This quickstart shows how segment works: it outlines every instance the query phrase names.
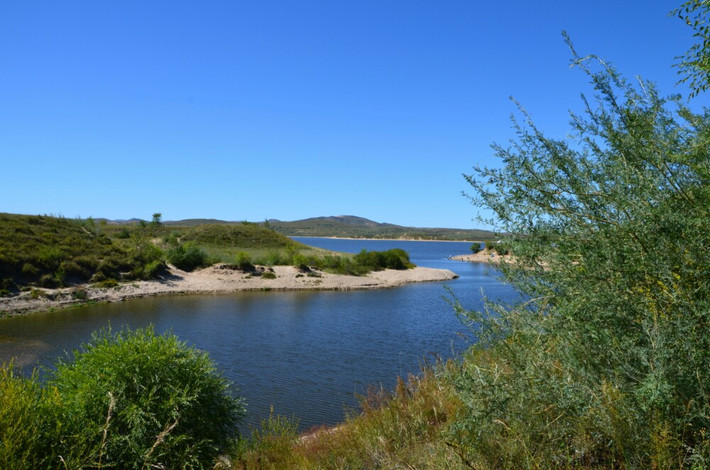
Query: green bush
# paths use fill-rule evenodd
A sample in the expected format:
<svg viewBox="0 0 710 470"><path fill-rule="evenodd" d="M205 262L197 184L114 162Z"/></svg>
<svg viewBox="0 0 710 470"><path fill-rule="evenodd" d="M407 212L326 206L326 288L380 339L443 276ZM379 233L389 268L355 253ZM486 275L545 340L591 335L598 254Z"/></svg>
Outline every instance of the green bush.
<svg viewBox="0 0 710 470"><path fill-rule="evenodd" d="M178 268L188 272L198 268L207 266L210 264L208 255L203 249L191 243L185 243L187 244L178 245L169 249L167 253L167 258L169 262Z"/></svg>
<svg viewBox="0 0 710 470"><path fill-rule="evenodd" d="M354 257L354 262L359 266L371 270L394 269L401 270L410 268L412 265L409 259L407 252L401 249L395 248L383 252L363 250Z"/></svg>
<svg viewBox="0 0 710 470"><path fill-rule="evenodd" d="M250 256L244 252L238 252L235 257L236 265L241 271L246 272L253 272L255 269L255 267L251 260Z"/></svg>
<svg viewBox="0 0 710 470"><path fill-rule="evenodd" d="M114 279L105 279L94 284L94 287L101 288L115 288L119 286L119 282Z"/></svg>
<svg viewBox="0 0 710 470"><path fill-rule="evenodd" d="M231 396L228 382L218 374L207 354L189 347L172 335L158 335L151 328L132 332L126 330L113 335L109 331L94 335L91 341L75 352L73 360L60 362L49 382L50 387L55 387L62 403L61 412L69 439L55 443L59 450L70 456L74 443L84 443L91 453L67 462L68 466L101 466L126 469L153 468L212 468L217 455L231 445L238 436L237 424L244 413L242 401Z"/></svg>
<svg viewBox="0 0 710 470"><path fill-rule="evenodd" d="M477 242L473 242L470 248L473 253L476 254L483 250L481 243Z"/></svg>
<svg viewBox="0 0 710 470"><path fill-rule="evenodd" d="M18 470L32 470L42 468L61 468L61 459L55 452L55 445L61 440L58 413L61 403L53 388L46 389L41 387L35 374L29 378L25 378L15 372L11 365L0 368L0 468Z"/></svg>

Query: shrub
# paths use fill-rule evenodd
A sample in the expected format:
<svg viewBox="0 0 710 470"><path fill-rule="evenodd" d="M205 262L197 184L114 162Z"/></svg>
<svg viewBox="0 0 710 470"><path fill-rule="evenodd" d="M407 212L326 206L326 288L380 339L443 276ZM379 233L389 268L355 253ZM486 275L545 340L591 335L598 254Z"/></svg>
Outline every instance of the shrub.
<svg viewBox="0 0 710 470"><path fill-rule="evenodd" d="M475 254L480 252L481 250L482 252L482 247L481 243L477 242L473 242L470 248L473 253Z"/></svg>
<svg viewBox="0 0 710 470"><path fill-rule="evenodd" d="M255 266L253 265L250 257L247 253L243 252L238 252L236 255L236 265L241 271L246 272L251 272L255 270Z"/></svg>
<svg viewBox="0 0 710 470"><path fill-rule="evenodd" d="M231 397L229 383L218 374L207 354L187 346L173 335L156 335L152 328L130 332L126 330L114 335L107 331L94 335L91 341L75 352L73 361L61 361L49 382L58 392L63 404L62 411L69 438L65 443L67 456L74 442L87 443L92 455L84 456L94 466L125 468L211 468L217 455L238 438L237 424L244 413L242 400ZM82 462L67 462L69 467L87 465L86 460Z"/></svg>
<svg viewBox="0 0 710 470"><path fill-rule="evenodd" d="M572 115L572 132L563 140L547 138L524 111L524 124L515 124L516 140L510 146L493 146L504 164L497 168L479 168L467 179L475 190L474 203L493 210L506 243L495 250L502 254L509 246L516 259L501 266L503 277L525 295L525 302L515 306L488 305L484 311L458 311L475 326L478 341L455 385L466 408L449 436L464 458L481 468L510 467L701 468L710 460L708 437L710 426L710 337L707 333L710 292L706 267L710 265L710 192L707 184L709 172L710 114L695 114L676 97L663 99L652 83L642 81L636 88L603 62L599 71L592 71L588 59L574 58L590 79L597 102L585 102L584 115Z"/></svg>
<svg viewBox="0 0 710 470"><path fill-rule="evenodd" d="M209 261L207 253L199 247L191 243L185 243L187 244L178 245L168 250L167 255L168 261L176 267L185 271L191 271L197 268L209 265Z"/></svg>
<svg viewBox="0 0 710 470"><path fill-rule="evenodd" d="M400 270L412 267L408 253L401 249L395 248L383 252L363 250L354 257L354 262L359 266L367 270L397 269Z"/></svg>
<svg viewBox="0 0 710 470"><path fill-rule="evenodd" d="M16 373L11 365L0 368L0 468L18 470L44 468L59 468L60 464L59 456L55 455L54 446L60 439L58 435L59 428L58 413L60 402L52 389L43 389L38 382L35 374L27 379Z"/></svg>
<svg viewBox="0 0 710 470"><path fill-rule="evenodd" d="M29 262L25 262L22 266L21 271L22 274L27 277L32 279L36 277L39 273L39 269Z"/></svg>
<svg viewBox="0 0 710 470"><path fill-rule="evenodd" d="M106 279L95 283L94 286L100 288L114 288L119 286L119 283L114 279Z"/></svg>

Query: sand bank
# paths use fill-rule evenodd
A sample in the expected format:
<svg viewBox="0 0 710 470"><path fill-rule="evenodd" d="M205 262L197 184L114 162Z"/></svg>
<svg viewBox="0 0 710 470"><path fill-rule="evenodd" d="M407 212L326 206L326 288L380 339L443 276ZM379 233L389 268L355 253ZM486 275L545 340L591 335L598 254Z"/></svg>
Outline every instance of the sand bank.
<svg viewBox="0 0 710 470"><path fill-rule="evenodd" d="M276 278L270 279L232 269L225 265L219 264L198 271L186 272L171 266L168 274L157 280L123 283L113 288L98 288L87 285L83 285L59 289L35 289L35 292L24 292L14 297L0 298L0 317L64 308L88 302L116 302L135 298L162 295L197 294L222 294L253 290L355 290L389 288L416 282L446 281L459 277L449 270L420 267L406 270L388 270L373 272L365 276L348 276L314 271L310 273L303 273L293 266L276 266L271 268Z"/></svg>

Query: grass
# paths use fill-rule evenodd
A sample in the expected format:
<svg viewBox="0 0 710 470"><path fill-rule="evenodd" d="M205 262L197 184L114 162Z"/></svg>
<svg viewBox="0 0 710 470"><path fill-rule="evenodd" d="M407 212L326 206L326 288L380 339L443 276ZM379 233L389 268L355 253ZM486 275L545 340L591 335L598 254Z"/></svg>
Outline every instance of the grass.
<svg viewBox="0 0 710 470"><path fill-rule="evenodd" d="M139 277L146 260L140 250L130 243L123 241L119 242L102 233L95 224L86 221L44 216L29 216L9 214L0 214L0 282L5 290L16 291L23 285L36 285L44 287L57 287L69 284L89 281L99 272L103 278L119 276L120 271Z"/></svg>
<svg viewBox="0 0 710 470"><path fill-rule="evenodd" d="M379 387L371 387L365 395L360 397L359 410L350 414L344 423L336 427L315 429L304 435L297 435L295 423L282 417L272 416L262 422L261 428L255 431L249 440L243 441L234 460L234 469L280 468L326 468L330 469L373 468L461 469L466 468L454 449L443 439L444 431L457 413L461 405L455 395L453 387L445 377L459 369L457 362L450 361L445 364L424 367L419 375L411 375L405 380L399 377L396 388L391 392Z"/></svg>
<svg viewBox="0 0 710 470"><path fill-rule="evenodd" d="M386 252L364 252L357 255L332 252L304 245L261 225L246 222L233 224L167 225L157 222L113 225L88 219L68 219L60 217L7 214L0 213L0 296L12 296L29 287L56 288L90 283L112 288L120 281L157 278L165 272L168 262L188 271L220 262L232 264L245 262L261 266L292 265L302 268L309 267L340 274L361 275L371 271L387 268L402 269L412 266L406 253L401 250L390 250Z"/></svg>

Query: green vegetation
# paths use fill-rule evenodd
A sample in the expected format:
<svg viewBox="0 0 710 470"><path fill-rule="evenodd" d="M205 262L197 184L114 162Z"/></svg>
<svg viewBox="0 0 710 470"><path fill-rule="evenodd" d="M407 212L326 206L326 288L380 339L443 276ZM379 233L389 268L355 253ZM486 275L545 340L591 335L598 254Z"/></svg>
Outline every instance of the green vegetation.
<svg viewBox="0 0 710 470"><path fill-rule="evenodd" d="M409 259L408 253L401 249L392 249L382 252L370 252L363 250L354 257L354 261L360 266L372 271L376 271L386 269L393 269L400 270L412 268L413 266Z"/></svg>
<svg viewBox="0 0 710 470"><path fill-rule="evenodd" d="M120 281L157 278L166 272L168 262L181 270L190 271L220 262L235 266L244 272L257 273L255 266L293 265L303 269L319 269L341 274L362 275L370 271L388 268L401 269L412 267L407 254L401 250L391 250L383 253L367 252L356 255L340 254L306 246L260 225L251 223L193 225L185 226L162 223L160 213L155 213L151 222L140 221L132 224L111 225L102 220L99 224L92 219L68 219L46 216L31 216L0 214L0 296L11 296L30 286L50 288L70 286L90 282L99 287L114 287ZM80 294L75 299L81 300Z"/></svg>
<svg viewBox="0 0 710 470"><path fill-rule="evenodd" d="M380 387L370 387L366 395L359 397L360 409L350 414L345 423L334 428L317 429L303 436L297 435L295 422L278 416L271 416L247 439L241 442L234 459L234 469L287 468L301 469L334 468L340 469L369 468L464 469L465 465L452 448L440 437L448 422L460 411L461 405L451 384L443 379L446 375L455 374L459 367L456 363L450 362L434 367L425 367L419 376L411 376L405 381L400 378L394 391L389 392Z"/></svg>
<svg viewBox="0 0 710 470"><path fill-rule="evenodd" d="M559 466L655 468L706 467L710 461L710 400L710 335L708 329L710 293L706 267L710 265L710 162L708 155L710 116L694 114L676 98L662 99L650 82L635 88L604 63L597 72L594 59L575 58L575 62L589 77L598 101L587 106L585 115L572 115L574 138L559 141L545 137L525 113L525 124L514 127L519 140L510 148L494 147L506 165L499 169L477 169L477 174L468 178L475 192L473 200L494 210L517 262L503 267L505 278L530 298L525 304L511 307L490 304L484 312L470 312L459 306L461 317L477 326L479 341L468 354L461 374L453 379L465 410L446 434L463 458L477 468Z"/></svg>
<svg viewBox="0 0 710 470"><path fill-rule="evenodd" d="M176 243L167 250L167 259L171 264L184 271L191 271L197 268L209 266L211 263L206 252L198 246L192 243Z"/></svg>
<svg viewBox="0 0 710 470"><path fill-rule="evenodd" d="M677 16L693 29L693 37L697 40L685 54L678 58L679 62L675 65L679 70L681 76L680 83L689 82L691 89L691 97L707 90L710 85L710 62L708 54L710 43L710 24L707 19L710 11L710 4L703 0L692 0L684 3L677 9L671 12L672 16Z"/></svg>
<svg viewBox="0 0 710 470"><path fill-rule="evenodd" d="M503 277L527 297L520 305L487 304L482 311L471 311L453 301L458 314L476 333L477 341L460 360L423 369L422 375L399 381L393 393L373 388L343 425L298 437L295 422L272 416L249 438L232 447L233 468L708 468L710 464L710 285L707 268L710 264L710 113L695 114L677 98L662 98L652 83L629 84L612 68L592 57L581 59L574 52L574 64L588 76L597 102L586 102L584 115L571 115L572 135L565 140L548 139L523 110L524 124L514 123L517 138L510 147L494 146L504 165L499 168L478 168L467 180L473 188L472 201L493 210L501 231L508 234L504 243L485 244L499 253L510 251L515 259L501 265ZM213 466L218 451L229 447L242 404L226 397L226 386L203 355L192 352L183 356L186 347L172 338L158 343L151 330L134 334L100 335L71 363L62 364L46 386L18 377L7 367L0 376L0 464L8 468L84 467ZM339 270L405 260L397 252L386 255L363 253L350 257L328 255L312 259L292 244L270 255L305 268L317 262ZM699 13L704 26L707 2L689 2L684 14ZM705 67L709 49L704 42L695 51L701 60L691 67ZM707 77L693 83L696 94L709 86ZM154 343L172 352L164 363ZM193 397L202 390L208 393L206 402ZM211 432L209 424L220 430L222 439ZM233 259L245 263L251 259L243 255ZM197 415L206 408L209 419Z"/></svg>
<svg viewBox="0 0 710 470"><path fill-rule="evenodd" d="M312 255L308 256L298 252L291 253L287 264L298 267L303 273L315 269L341 274L360 276L372 271L377 271L385 269L393 269L402 270L411 268L415 266L410 262L408 253L401 249L393 249L381 252L364 250L354 256L329 254L323 255Z"/></svg>
<svg viewBox="0 0 710 470"><path fill-rule="evenodd" d="M16 290L19 286L31 284L46 287L58 287L79 282L100 281L108 278L121 279L142 279L154 277L163 267L161 251L136 234L120 242L106 235L104 225L97 225L92 219L74 220L45 216L27 216L7 214L0 214L0 280L5 291Z"/></svg>
<svg viewBox="0 0 710 470"><path fill-rule="evenodd" d="M16 469L61 468L77 469L84 468L213 468L216 457L237 442L237 424L244 413L242 401L231 396L229 384L218 373L206 354L187 346L172 335L156 335L152 329L134 331L125 331L115 334L108 332L98 334L69 360L59 363L56 371L45 385L40 385L36 376L23 378L15 374L11 366L0 369L0 467Z"/></svg>
<svg viewBox="0 0 710 470"><path fill-rule="evenodd" d="M494 147L504 163L500 169L479 168L467 179L474 189L473 202L492 209L506 237L503 245L487 243L487 248L515 253L515 259L501 265L504 277L528 298L518 306L488 303L483 311L471 311L453 301L459 316L475 330L478 341L459 362L427 372L409 393L396 392L374 408L365 400L360 414L338 427L298 439L287 421L270 419L241 455L236 468L258 468L263 461L273 468L710 468L710 329L710 285L707 268L710 264L710 113L695 114L677 98L662 99L651 82L633 87L602 61L598 71L595 58L581 59L575 55L575 64L588 75L598 102L585 104L585 115L572 115L573 137L563 140L548 139L523 110L524 125L515 124L517 140L509 147ZM702 26L710 8L703 2L689 2L702 12ZM698 67L707 65L708 47L702 43ZM421 416L432 431L420 433ZM412 401L428 405L408 408Z"/></svg>
<svg viewBox="0 0 710 470"><path fill-rule="evenodd" d="M492 236L493 232L482 230L475 230L440 228L423 228L405 227L392 224L374 222L363 218L351 216L340 216L336 217L320 217L288 222L273 220L265 221L264 225L286 235L291 236L330 237L355 238L394 239L452 240L478 240Z"/></svg>

